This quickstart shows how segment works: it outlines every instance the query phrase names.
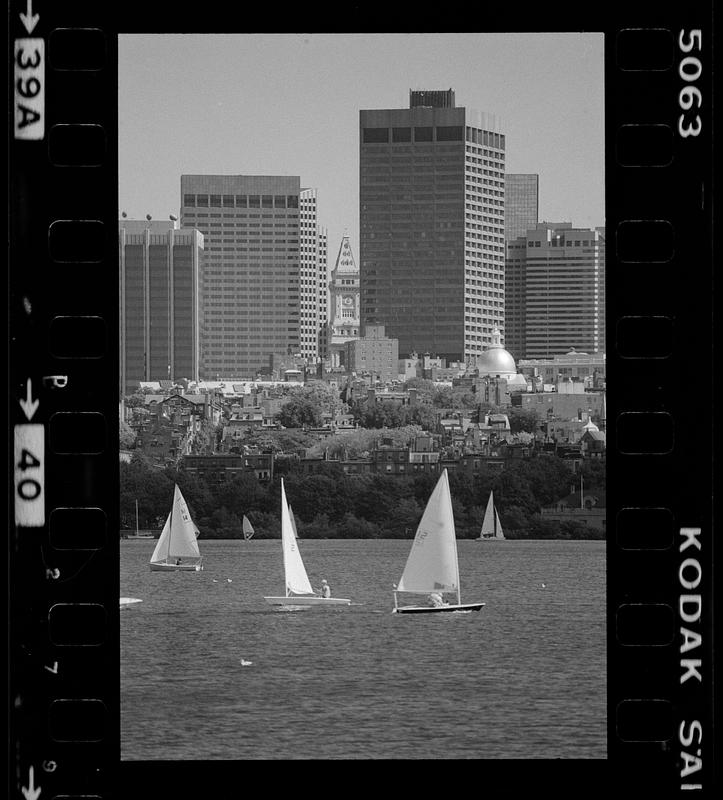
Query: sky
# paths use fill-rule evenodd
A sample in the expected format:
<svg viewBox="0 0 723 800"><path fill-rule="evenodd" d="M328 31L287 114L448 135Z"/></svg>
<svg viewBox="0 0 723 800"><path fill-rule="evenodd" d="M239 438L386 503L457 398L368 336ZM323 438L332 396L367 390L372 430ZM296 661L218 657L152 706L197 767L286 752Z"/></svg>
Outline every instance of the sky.
<svg viewBox="0 0 723 800"><path fill-rule="evenodd" d="M301 34L131 34L119 36L119 209L133 219L165 219L179 212L181 174L299 175L302 188L317 188L318 223L328 231L329 262L332 267L344 233L349 235L353 253L358 260L359 109L408 108L409 89L454 89L456 104L493 114L501 120L506 138L506 172L539 174L539 220L568 221L579 227L604 226L604 43L602 33L549 33Z"/></svg>

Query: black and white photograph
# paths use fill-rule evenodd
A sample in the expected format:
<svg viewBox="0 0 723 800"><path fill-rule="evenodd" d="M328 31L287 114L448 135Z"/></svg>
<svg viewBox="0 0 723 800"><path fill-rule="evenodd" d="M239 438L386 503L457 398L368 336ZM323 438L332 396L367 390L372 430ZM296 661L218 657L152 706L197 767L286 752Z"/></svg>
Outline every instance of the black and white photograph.
<svg viewBox="0 0 723 800"><path fill-rule="evenodd" d="M554 33L121 33L118 38L118 132L120 752L121 761L603 759L608 756L606 569L606 341L605 98L604 34L592 31Z"/></svg>

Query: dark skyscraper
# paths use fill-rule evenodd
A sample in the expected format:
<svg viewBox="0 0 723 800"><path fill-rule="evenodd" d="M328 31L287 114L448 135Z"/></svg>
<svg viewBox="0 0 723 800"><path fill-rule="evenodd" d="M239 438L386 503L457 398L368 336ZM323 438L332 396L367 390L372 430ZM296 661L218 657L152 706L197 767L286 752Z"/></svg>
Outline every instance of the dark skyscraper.
<svg viewBox="0 0 723 800"><path fill-rule="evenodd" d="M400 358L412 352L429 352L451 360L475 359L491 341L493 326L504 327L504 177L505 139L496 116L456 106L452 89L443 91L410 91L410 109L360 110L360 270L362 323L385 325L386 335L399 340Z"/></svg>

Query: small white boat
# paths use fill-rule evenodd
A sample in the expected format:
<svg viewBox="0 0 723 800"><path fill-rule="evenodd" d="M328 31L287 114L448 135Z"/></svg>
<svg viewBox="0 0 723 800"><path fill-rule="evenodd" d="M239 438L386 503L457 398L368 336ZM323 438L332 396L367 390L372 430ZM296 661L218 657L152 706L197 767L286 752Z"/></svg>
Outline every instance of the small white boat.
<svg viewBox="0 0 723 800"><path fill-rule="evenodd" d="M309 580L298 546L285 493L284 482L281 478L281 533L286 590L285 596L264 596L265 601L271 605L293 609L298 609L312 607L348 606L352 604L349 599L330 597L324 597L314 591Z"/></svg>
<svg viewBox="0 0 723 800"><path fill-rule="evenodd" d="M242 525L244 540L248 541L252 538L254 534L254 530L252 525L248 519L246 515L244 515Z"/></svg>
<svg viewBox="0 0 723 800"><path fill-rule="evenodd" d="M138 598L126 597L120 597L120 608L128 607L131 605L136 604L142 602L142 600Z"/></svg>
<svg viewBox="0 0 723 800"><path fill-rule="evenodd" d="M172 507L150 560L150 571L199 571L203 569L202 560L197 541L199 531L192 519L185 500L180 490L176 484Z"/></svg>
<svg viewBox="0 0 723 800"><path fill-rule="evenodd" d="M394 590L394 613L410 613L467 612L480 610L486 603L462 604L460 586L457 548L452 505L446 468L439 479L430 497L419 525L400 581ZM398 605L398 593L425 594L432 605ZM456 603L445 602L444 593L456 593Z"/></svg>
<svg viewBox="0 0 723 800"><path fill-rule="evenodd" d="M475 541L501 540L505 540L505 538L499 516L494 503L493 492L491 491L489 497L481 529L480 535Z"/></svg>

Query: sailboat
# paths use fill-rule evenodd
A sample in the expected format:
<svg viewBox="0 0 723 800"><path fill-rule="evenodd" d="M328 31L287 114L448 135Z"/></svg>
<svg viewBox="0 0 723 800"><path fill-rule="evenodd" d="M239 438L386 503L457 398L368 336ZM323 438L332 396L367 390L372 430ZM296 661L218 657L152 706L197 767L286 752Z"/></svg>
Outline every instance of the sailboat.
<svg viewBox="0 0 723 800"><path fill-rule="evenodd" d="M505 539L498 513L494 504L493 493L491 490L489 497L481 529L480 535L476 541L499 540Z"/></svg>
<svg viewBox="0 0 723 800"><path fill-rule="evenodd" d="M150 571L199 571L203 568L202 559L196 539L199 534L199 530L192 519L185 500L178 486L176 484L172 507L150 560Z"/></svg>
<svg viewBox="0 0 723 800"><path fill-rule="evenodd" d="M314 606L351 605L350 599L323 597L314 591L311 585L298 547L294 531L290 509L286 497L283 478L281 478L281 532L285 578L285 596L268 596L264 598L268 604L292 608L302 608Z"/></svg>
<svg viewBox="0 0 723 800"><path fill-rule="evenodd" d="M415 536L400 582L394 589L394 613L427 613L480 610L486 603L461 604L458 558L453 513L447 470L444 469L429 499ZM398 593L410 593L425 594L434 602L432 606L408 605L398 606ZM444 593L456 593L456 603L444 602Z"/></svg>
<svg viewBox="0 0 723 800"><path fill-rule="evenodd" d="M254 534L254 530L252 525L246 516L244 514L243 518L242 525L244 540L248 541L252 538Z"/></svg>

